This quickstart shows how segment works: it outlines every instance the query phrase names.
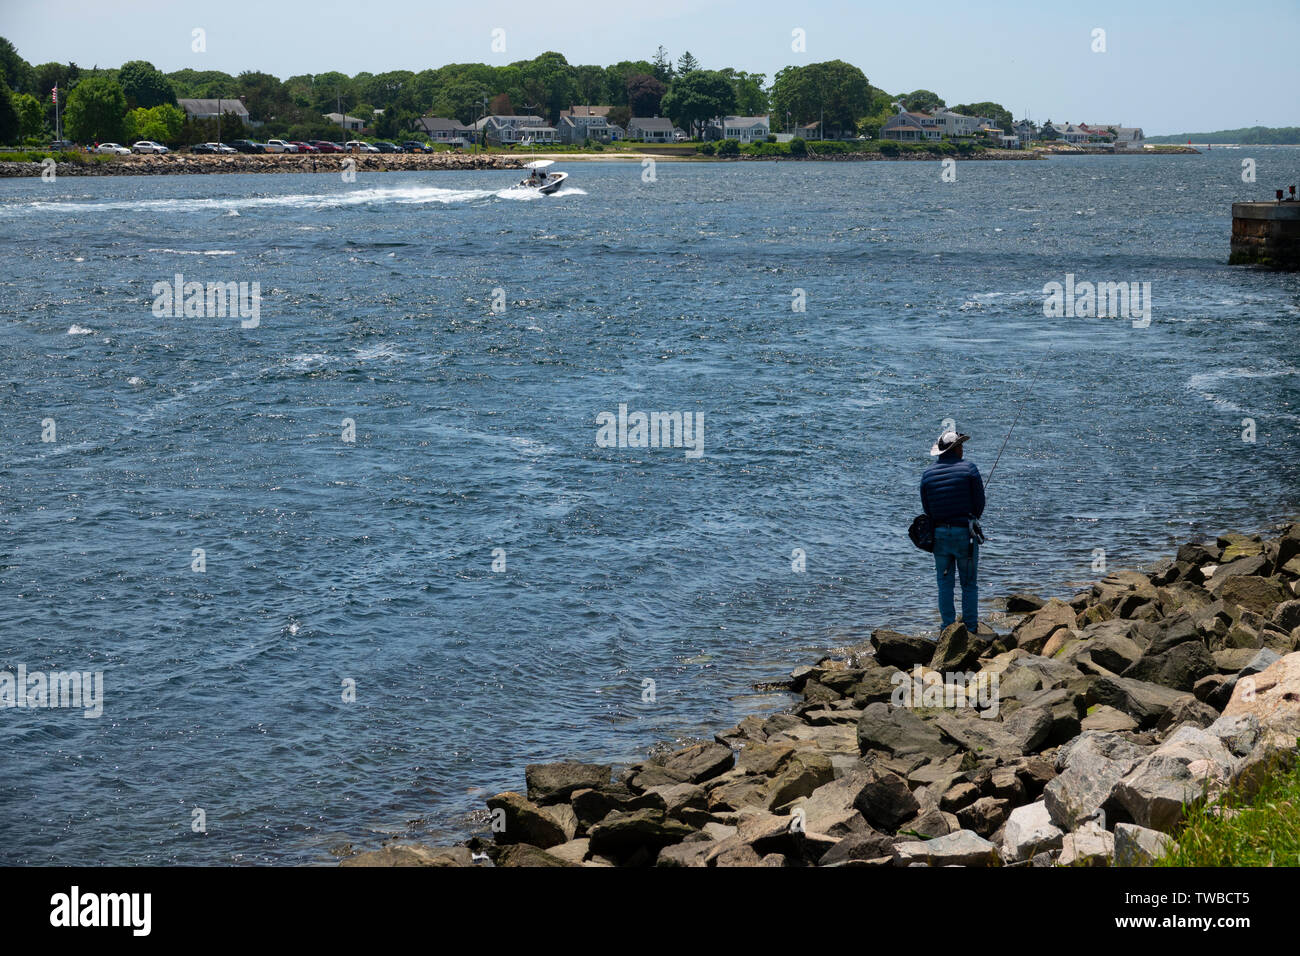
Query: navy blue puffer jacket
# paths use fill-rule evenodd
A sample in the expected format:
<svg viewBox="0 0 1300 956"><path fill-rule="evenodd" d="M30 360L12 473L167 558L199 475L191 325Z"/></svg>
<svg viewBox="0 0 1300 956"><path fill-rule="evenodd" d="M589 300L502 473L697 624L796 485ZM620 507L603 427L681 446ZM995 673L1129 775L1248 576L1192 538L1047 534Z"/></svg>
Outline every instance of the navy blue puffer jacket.
<svg viewBox="0 0 1300 956"><path fill-rule="evenodd" d="M923 511L937 522L981 516L985 506L985 495L982 479L975 464L965 459L946 459L942 455L937 463L926 469L922 476L920 489Z"/></svg>

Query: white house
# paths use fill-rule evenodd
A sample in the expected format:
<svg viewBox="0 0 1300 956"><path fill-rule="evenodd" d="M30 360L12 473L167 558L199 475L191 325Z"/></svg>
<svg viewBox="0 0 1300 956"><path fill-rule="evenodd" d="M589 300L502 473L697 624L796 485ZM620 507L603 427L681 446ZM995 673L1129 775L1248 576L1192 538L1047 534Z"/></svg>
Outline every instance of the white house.
<svg viewBox="0 0 1300 956"><path fill-rule="evenodd" d="M344 129L351 132L359 132L363 130L365 123L362 119L335 112L323 114L323 117L333 124L341 126Z"/></svg>
<svg viewBox="0 0 1300 956"><path fill-rule="evenodd" d="M719 120L713 121L706 130L706 139L734 139L742 143L763 142L771 132L769 116L726 116Z"/></svg>
<svg viewBox="0 0 1300 956"><path fill-rule="evenodd" d="M604 143L614 141L621 130L609 123L605 115L580 114L563 111L558 124L558 134L561 142L580 145L587 139Z"/></svg>
<svg viewBox="0 0 1300 956"><path fill-rule="evenodd" d="M956 113L941 107L931 111L929 116L940 124L943 138L970 137L978 135L980 119Z"/></svg>
<svg viewBox="0 0 1300 956"><path fill-rule="evenodd" d="M479 119L475 124L475 130L485 132L487 142L491 145L502 146L511 146L527 144L555 144L558 140L558 131L545 123L541 117L530 115L494 115Z"/></svg>
<svg viewBox="0 0 1300 956"><path fill-rule="evenodd" d="M658 117L632 117L629 122L627 132L628 138L640 140L647 142L673 142L675 137L675 129L670 119Z"/></svg>

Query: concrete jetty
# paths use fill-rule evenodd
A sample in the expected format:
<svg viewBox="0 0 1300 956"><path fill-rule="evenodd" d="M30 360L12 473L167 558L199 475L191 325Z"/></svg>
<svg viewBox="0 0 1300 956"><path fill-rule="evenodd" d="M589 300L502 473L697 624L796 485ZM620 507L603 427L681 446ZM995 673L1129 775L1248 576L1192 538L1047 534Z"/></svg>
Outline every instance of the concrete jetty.
<svg viewBox="0 0 1300 956"><path fill-rule="evenodd" d="M1300 269L1300 203L1295 196L1295 187L1291 185L1289 198L1283 198L1283 190L1277 190L1277 200L1270 202L1242 202L1233 204L1230 264L1258 264L1280 269L1293 270Z"/></svg>

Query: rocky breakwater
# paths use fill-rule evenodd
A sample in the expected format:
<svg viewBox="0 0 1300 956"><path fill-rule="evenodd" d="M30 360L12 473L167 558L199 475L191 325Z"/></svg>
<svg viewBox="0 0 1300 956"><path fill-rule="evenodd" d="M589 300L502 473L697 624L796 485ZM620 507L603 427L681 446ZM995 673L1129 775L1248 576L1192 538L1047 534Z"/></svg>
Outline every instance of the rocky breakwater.
<svg viewBox="0 0 1300 956"><path fill-rule="evenodd" d="M714 738L613 772L609 765L567 762L528 766L525 792L503 792L487 800L493 834L456 847L389 846L345 860L344 865L656 866L1048 866L1148 864L1169 845L1188 806L1216 799L1228 786L1250 787L1297 754L1300 714L1300 523L1273 537L1227 535L1213 542L1187 544L1153 572L1117 571L1068 601L1013 594L1007 609L1023 615L1009 633L969 632L958 622L936 641L886 630L793 673L788 684L803 700L767 718L752 715Z"/></svg>
<svg viewBox="0 0 1300 956"><path fill-rule="evenodd" d="M322 173L339 174L348 168L344 162L353 160L356 173L398 171L511 169L522 168L527 158L501 154L477 154L441 152L428 154L253 154L219 155L170 153L163 155L137 155L117 157L109 161L81 162L57 162L54 167L56 176L158 175L224 173ZM0 162L0 177L41 176L45 167L39 162Z"/></svg>

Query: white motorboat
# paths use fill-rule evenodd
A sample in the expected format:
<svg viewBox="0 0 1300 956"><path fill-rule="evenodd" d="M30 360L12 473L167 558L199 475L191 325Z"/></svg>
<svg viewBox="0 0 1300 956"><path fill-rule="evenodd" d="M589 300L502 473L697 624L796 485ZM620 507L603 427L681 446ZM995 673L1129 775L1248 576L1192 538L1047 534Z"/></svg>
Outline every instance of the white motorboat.
<svg viewBox="0 0 1300 956"><path fill-rule="evenodd" d="M550 195L557 191L567 179L569 174L562 172L548 172L547 169L554 164L554 160L536 160L526 164L524 168L531 170L530 175L513 188L534 191L543 195Z"/></svg>

